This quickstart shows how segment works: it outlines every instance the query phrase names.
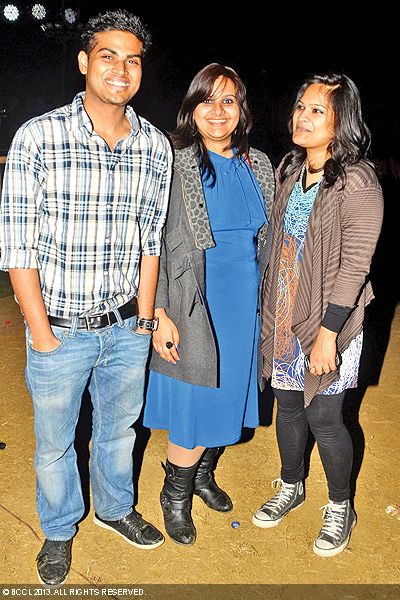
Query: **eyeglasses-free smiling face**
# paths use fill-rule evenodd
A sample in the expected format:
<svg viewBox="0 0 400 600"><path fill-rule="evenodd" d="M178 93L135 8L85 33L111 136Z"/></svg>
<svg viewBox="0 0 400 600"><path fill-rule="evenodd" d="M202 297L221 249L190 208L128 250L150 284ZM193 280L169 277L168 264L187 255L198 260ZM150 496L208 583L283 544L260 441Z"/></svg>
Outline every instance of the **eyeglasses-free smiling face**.
<svg viewBox="0 0 400 600"><path fill-rule="evenodd" d="M78 62L81 73L86 75L86 102L110 104L124 107L139 89L142 76L142 42L133 34L126 31L113 30L97 34L96 44L88 56L83 50L78 54Z"/></svg>
<svg viewBox="0 0 400 600"><path fill-rule="evenodd" d="M320 151L325 152L335 136L335 115L331 105L328 92L332 91L331 87L321 84L314 83L308 86L298 103L293 115L292 122L293 130L292 139L295 144L308 150Z"/></svg>
<svg viewBox="0 0 400 600"><path fill-rule="evenodd" d="M230 145L232 134L238 125L240 114L240 108L236 96L236 87L233 81L227 77L220 76L215 80L213 88L209 98L197 105L193 113L193 117L199 132L207 149L226 156L231 156L232 151L224 149Z"/></svg>

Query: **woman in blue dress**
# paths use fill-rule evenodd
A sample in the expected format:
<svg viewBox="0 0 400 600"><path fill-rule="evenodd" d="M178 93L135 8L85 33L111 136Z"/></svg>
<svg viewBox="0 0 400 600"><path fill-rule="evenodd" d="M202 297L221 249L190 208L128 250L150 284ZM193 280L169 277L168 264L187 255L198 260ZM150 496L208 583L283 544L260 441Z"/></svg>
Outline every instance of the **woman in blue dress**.
<svg viewBox="0 0 400 600"><path fill-rule="evenodd" d="M258 395L257 372L259 349L258 289L266 267L266 238L268 219L274 192L274 177L271 163L265 154L248 146L248 136L251 126L251 115L247 104L245 86L233 69L214 63L201 70L193 79L178 115L176 131L171 135L175 153L174 176L160 262L160 273L156 299L156 315L160 322L153 336L153 348L143 424L151 428L169 431L165 481L160 495L166 531L176 543L188 545L194 544L196 532L191 516L192 494L197 494L211 509L226 512L232 509L231 499L215 482L213 470L220 448L239 441L243 427L255 428L258 424Z"/></svg>

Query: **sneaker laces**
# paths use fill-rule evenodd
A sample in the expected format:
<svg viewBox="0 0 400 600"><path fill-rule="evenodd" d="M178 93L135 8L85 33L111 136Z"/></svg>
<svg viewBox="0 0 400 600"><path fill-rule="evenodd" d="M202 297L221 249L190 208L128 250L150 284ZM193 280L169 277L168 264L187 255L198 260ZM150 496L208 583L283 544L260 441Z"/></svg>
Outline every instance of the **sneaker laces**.
<svg viewBox="0 0 400 600"><path fill-rule="evenodd" d="M290 484L286 483L281 479L279 478L272 481L272 487L275 488L281 485L281 489L270 499L261 507L261 509L266 508L270 509L274 513L278 513L292 498L295 487L296 484Z"/></svg>
<svg viewBox="0 0 400 600"><path fill-rule="evenodd" d="M39 554L37 558L39 561L42 557L46 559L48 564L57 563L61 560L65 560L67 556L68 544L63 542L53 541L47 540L46 546L42 550Z"/></svg>
<svg viewBox="0 0 400 600"><path fill-rule="evenodd" d="M324 524L320 532L320 535L325 534L330 535L334 540L339 540L343 529L346 511L346 503L334 503L330 500L329 503L319 508L323 511Z"/></svg>
<svg viewBox="0 0 400 600"><path fill-rule="evenodd" d="M127 526L128 532L131 532L136 535L138 531L143 531L149 524L143 519L141 514L134 510L124 519Z"/></svg>

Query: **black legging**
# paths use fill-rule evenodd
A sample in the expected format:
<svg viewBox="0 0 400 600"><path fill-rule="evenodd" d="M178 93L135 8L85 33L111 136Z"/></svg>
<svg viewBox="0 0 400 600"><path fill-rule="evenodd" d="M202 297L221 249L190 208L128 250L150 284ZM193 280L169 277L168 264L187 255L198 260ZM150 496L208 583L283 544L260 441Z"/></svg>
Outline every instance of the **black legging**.
<svg viewBox="0 0 400 600"><path fill-rule="evenodd" d="M305 478L304 458L309 426L315 438L327 480L330 500L340 502L350 498L350 479L353 457L353 448L350 435L343 421L342 411L345 392L335 395L318 395L314 397L310 405L305 409L303 392L297 391L282 390L273 388L278 404L276 426L277 436L282 467L281 472L281 479L287 483L294 483Z"/></svg>

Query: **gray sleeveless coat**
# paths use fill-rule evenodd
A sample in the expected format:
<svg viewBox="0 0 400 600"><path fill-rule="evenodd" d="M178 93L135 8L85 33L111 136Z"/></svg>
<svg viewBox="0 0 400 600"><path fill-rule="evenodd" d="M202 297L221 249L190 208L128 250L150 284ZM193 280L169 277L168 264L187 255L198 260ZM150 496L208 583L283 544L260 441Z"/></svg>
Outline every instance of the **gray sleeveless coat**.
<svg viewBox="0 0 400 600"><path fill-rule="evenodd" d="M217 387L217 352L215 338L210 322L205 294L205 249L215 246L210 226L200 175L198 161L193 147L175 151L174 173L167 219L163 235L163 241L160 262L160 271L156 297L156 307L164 307L168 315L178 328L180 336L180 361L176 366L164 360L153 349L150 360L150 369L163 374L197 385ZM249 155L255 177L259 183L265 201L268 218L271 212L275 186L273 167L265 154L255 149L250 149ZM269 246L268 226L266 222L259 232L258 253L260 281L263 280L268 262Z"/></svg>

